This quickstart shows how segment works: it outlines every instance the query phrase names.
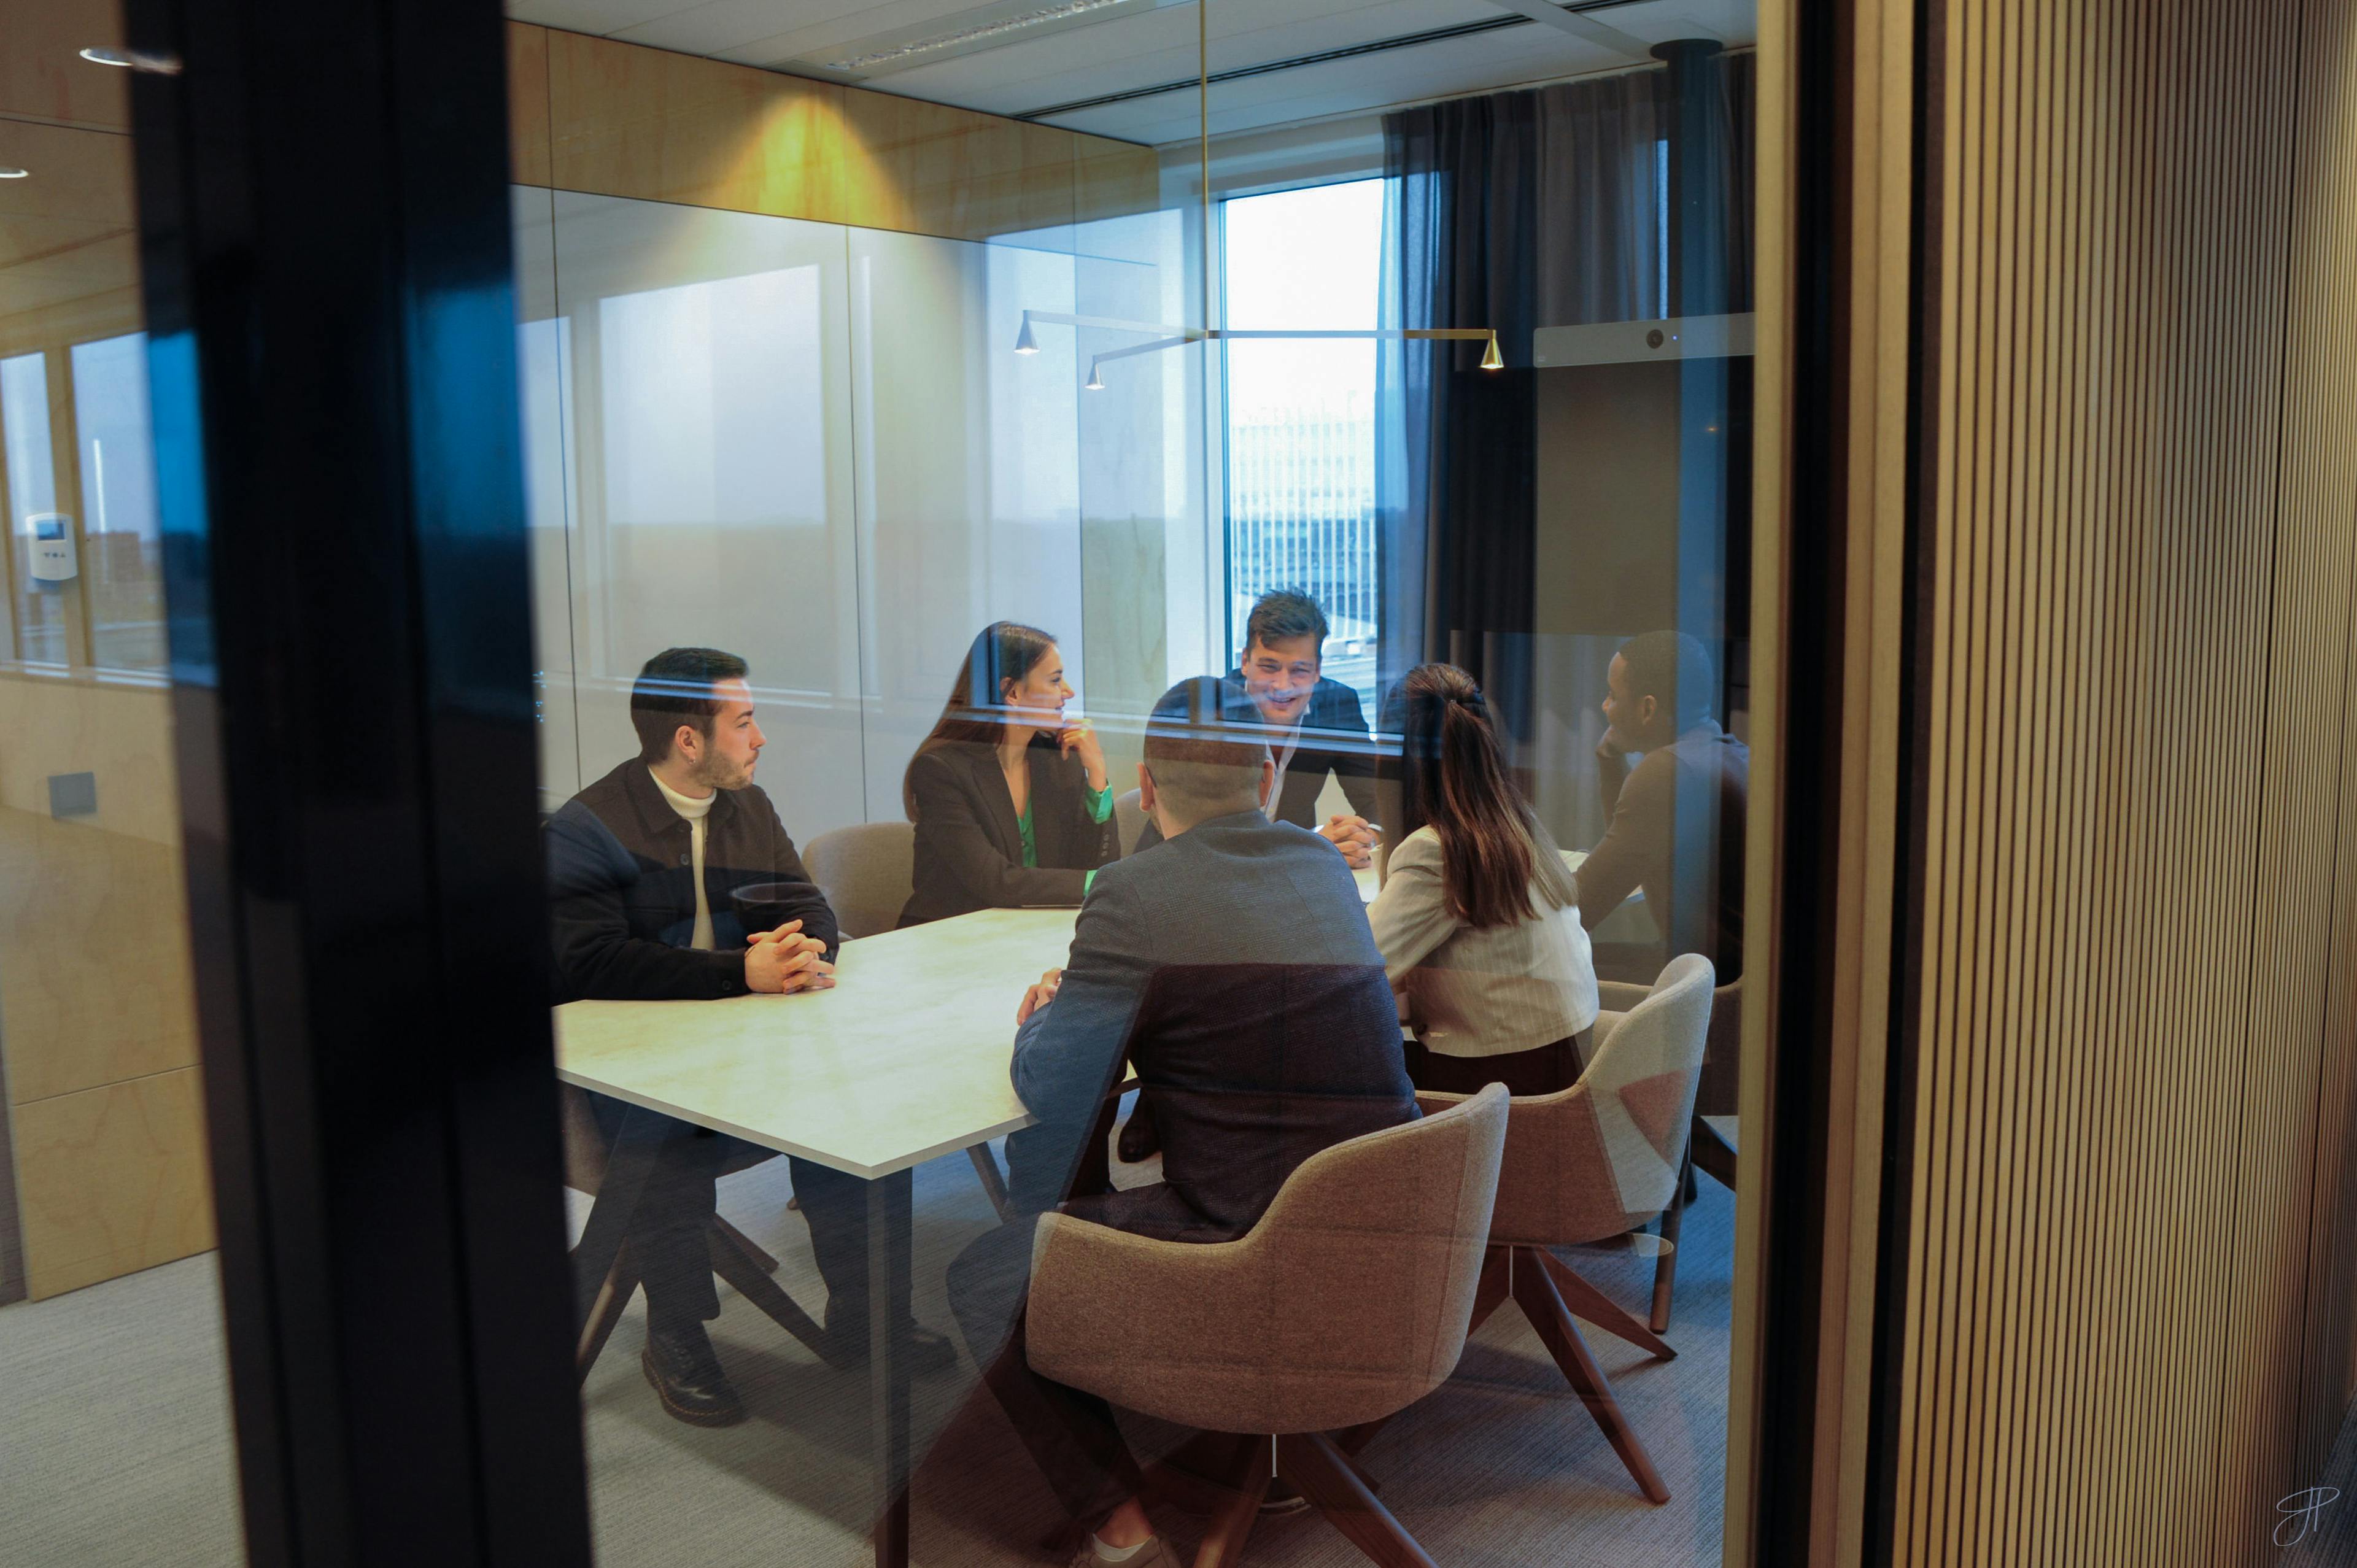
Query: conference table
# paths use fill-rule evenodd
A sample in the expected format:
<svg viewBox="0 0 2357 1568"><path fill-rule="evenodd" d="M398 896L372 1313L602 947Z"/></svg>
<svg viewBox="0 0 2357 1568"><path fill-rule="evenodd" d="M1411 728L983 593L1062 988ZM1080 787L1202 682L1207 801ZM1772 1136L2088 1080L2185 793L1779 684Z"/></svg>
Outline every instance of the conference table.
<svg viewBox="0 0 2357 1568"><path fill-rule="evenodd" d="M907 1562L909 1403L905 1332L911 1300L912 1170L937 1156L974 1149L1030 1122L1008 1078L1015 1012L1028 983L1066 961L1077 911L1069 908L992 909L844 943L831 991L686 1002L576 1002L554 1009L559 1078L630 1105L575 1257L577 1280L602 1281L619 1251L666 1117L689 1122L864 1178L868 1183L870 1436L879 1491L875 1540L877 1564L896 1568Z"/></svg>
<svg viewBox="0 0 2357 1568"><path fill-rule="evenodd" d="M910 1419L906 1326L911 1301L913 1168L941 1155L969 1152L1030 1123L1009 1078L1015 1012L1028 984L1066 961L1078 911L1071 908L986 910L843 943L833 989L802 994L676 1002L577 1001L554 1009L559 1079L629 1106L574 1259L584 1305L614 1264L668 1118L688 1122L863 1178L868 1185L870 1443L878 1487L875 1549L878 1568L902 1568L908 1559ZM1376 872L1355 873L1362 900L1376 896Z"/></svg>

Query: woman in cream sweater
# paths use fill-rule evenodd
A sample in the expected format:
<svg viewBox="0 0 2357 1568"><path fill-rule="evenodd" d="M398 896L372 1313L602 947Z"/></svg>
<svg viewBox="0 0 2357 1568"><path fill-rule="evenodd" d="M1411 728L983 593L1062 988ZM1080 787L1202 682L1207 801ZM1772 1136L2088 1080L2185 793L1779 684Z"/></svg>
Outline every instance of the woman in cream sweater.
<svg viewBox="0 0 2357 1568"><path fill-rule="evenodd" d="M1387 727L1404 736L1398 768L1401 808L1384 884L1370 912L1375 937L1415 1040L1406 1047L1410 1077L1420 1088L1469 1093L1499 1080L1514 1095L1544 1095L1571 1086L1581 1071L1585 1038L1599 1014L1589 942L1578 916L1577 884L1551 838L1512 782L1480 691L1465 671L1434 662L1411 671L1395 691Z"/></svg>

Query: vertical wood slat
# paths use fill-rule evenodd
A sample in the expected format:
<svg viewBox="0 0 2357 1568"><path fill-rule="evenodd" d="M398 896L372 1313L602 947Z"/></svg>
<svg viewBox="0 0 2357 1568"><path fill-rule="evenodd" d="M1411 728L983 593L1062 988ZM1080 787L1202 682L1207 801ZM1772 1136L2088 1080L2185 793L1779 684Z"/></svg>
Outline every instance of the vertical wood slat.
<svg viewBox="0 0 2357 1568"><path fill-rule="evenodd" d="M2357 1192L2357 727L2346 723L2357 578L2357 23L2333 0L1949 0L1928 13L1935 252L1927 258L1927 605L1921 1010L1891 1560L1910 1563L2240 1563L2271 1560L2276 1499L2310 1482L2357 1385L2357 1266L2331 1235Z"/></svg>
<svg viewBox="0 0 2357 1568"><path fill-rule="evenodd" d="M2287 350L2291 411L2286 458L2299 465L2298 481L2285 488L2303 528L2341 548L2341 576L2304 583L2318 617L2341 630L2339 707L2315 713L2319 764L2334 768L2332 793L2315 803L2338 838L2330 858L2317 855L2316 839L2292 848L2319 860L2330 881L2315 932L2319 948L2310 961L2325 976L2308 1080L2315 1107L2305 1172L2293 1166L2287 1183L2304 1184L2309 1210L2306 1234L2285 1238L2286 1247L2306 1246L2307 1290L2282 1343L2301 1348L2289 1370L2296 1378L2298 1420L2281 1458L2295 1487L2318 1478L2357 1386L2357 1262L2348 1244L2346 1218L2357 1204L2357 967L2348 960L2357 949L2357 725L2351 723L2357 654L2357 565L2349 563L2349 535L2357 529L2357 451L2349 424L2357 366L2357 19L2346 6L2311 1L2302 20L2300 160L2294 183L2295 264ZM2296 1077L2287 1086L2292 1114L2299 1111Z"/></svg>

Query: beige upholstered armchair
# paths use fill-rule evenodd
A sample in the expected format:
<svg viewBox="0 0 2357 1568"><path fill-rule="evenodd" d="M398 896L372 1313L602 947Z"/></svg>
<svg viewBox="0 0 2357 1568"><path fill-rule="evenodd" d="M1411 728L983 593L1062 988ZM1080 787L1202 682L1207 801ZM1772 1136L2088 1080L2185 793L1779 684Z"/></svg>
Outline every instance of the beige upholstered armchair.
<svg viewBox="0 0 2357 1568"><path fill-rule="evenodd" d="M1669 1495L1580 1335L1574 1313L1664 1359L1675 1353L1658 1335L1575 1273L1548 1249L1607 1240L1641 1226L1669 1207L1678 1189L1711 1010L1714 972L1708 959L1689 954L1672 961L1645 998L1600 1034L1579 1082L1554 1095L1513 1100L1474 1327L1511 1294L1598 1421L1649 1501L1665 1503ZM1462 1097L1427 1093L1418 1096L1427 1112L1446 1110Z"/></svg>
<svg viewBox="0 0 2357 1568"><path fill-rule="evenodd" d="M859 823L821 833L804 847L804 868L826 897L844 937L856 939L893 930L912 893L914 826L907 822Z"/></svg>
<svg viewBox="0 0 2357 1568"><path fill-rule="evenodd" d="M1704 1062L1690 1125L1687 1159L1678 1193L1662 1217L1661 1238L1668 1243L1657 1261L1650 1326L1657 1334L1666 1332L1670 1323L1678 1241L1693 1170L1701 1169L1732 1191L1737 1186L1737 1106L1738 1094L1743 984L1739 976L1715 990ZM1598 1026L1598 1039L1649 994L1646 987L1609 981L1598 984L1604 1011Z"/></svg>
<svg viewBox="0 0 2357 1568"><path fill-rule="evenodd" d="M1197 1562L1228 1563L1241 1549L1275 1469L1377 1562L1429 1562L1325 1433L1388 1418L1446 1381L1464 1348L1491 1226L1509 1101L1498 1084L1442 1112L1325 1149L1298 1166L1254 1230L1231 1243L1185 1244L1148 1240L1061 1214L1044 1216L1036 1233L1027 1319L1030 1363L1040 1373L1151 1417L1213 1432L1260 1435L1240 1442L1233 1484Z"/></svg>
<svg viewBox="0 0 2357 1568"><path fill-rule="evenodd" d="M1142 790L1133 789L1117 796L1114 803L1118 844L1123 857L1135 853L1147 821L1141 801Z"/></svg>

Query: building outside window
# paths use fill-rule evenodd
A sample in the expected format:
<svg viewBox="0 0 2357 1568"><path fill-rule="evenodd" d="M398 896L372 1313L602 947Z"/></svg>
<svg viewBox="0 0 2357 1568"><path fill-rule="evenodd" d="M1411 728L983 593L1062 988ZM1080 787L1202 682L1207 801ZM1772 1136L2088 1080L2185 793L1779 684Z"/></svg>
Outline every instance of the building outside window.
<svg viewBox="0 0 2357 1568"><path fill-rule="evenodd" d="M1378 623L1378 533L1375 506L1375 342L1371 339L1247 340L1231 343L1226 357L1226 506L1229 648L1240 648L1245 617L1257 596L1278 587L1305 590L1320 600L1331 628L1324 654L1325 674L1356 689L1366 712L1374 713ZM1364 329L1377 327L1385 182L1366 179L1227 199L1222 206L1226 323L1233 328Z"/></svg>

